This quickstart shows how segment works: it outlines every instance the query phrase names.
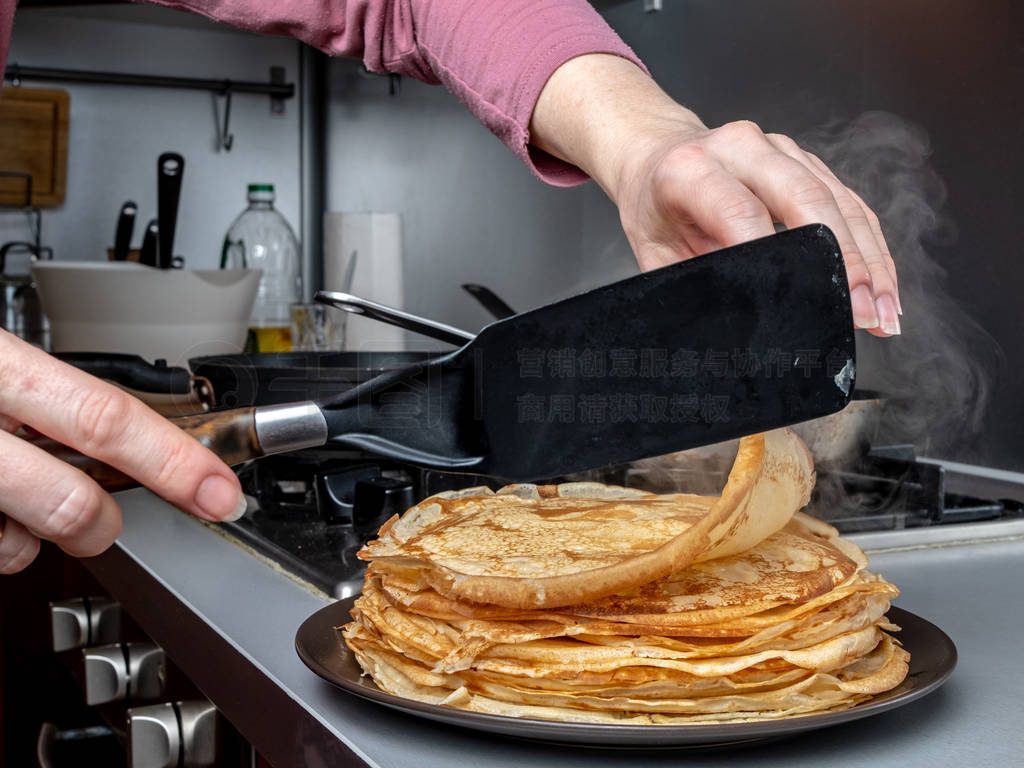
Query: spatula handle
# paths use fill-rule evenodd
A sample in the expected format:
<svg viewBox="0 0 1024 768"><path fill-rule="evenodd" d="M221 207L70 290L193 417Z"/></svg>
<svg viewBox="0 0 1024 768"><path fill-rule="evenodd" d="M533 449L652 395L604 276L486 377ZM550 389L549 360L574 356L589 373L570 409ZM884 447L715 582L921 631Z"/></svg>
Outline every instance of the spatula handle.
<svg viewBox="0 0 1024 768"><path fill-rule="evenodd" d="M327 433L326 422L318 407L311 402L292 405L244 408L179 417L170 420L216 454L228 465L234 466L268 454L321 445L326 441ZM34 438L31 442L56 457L82 470L107 491L118 491L139 486L139 482L121 471L49 438Z"/></svg>

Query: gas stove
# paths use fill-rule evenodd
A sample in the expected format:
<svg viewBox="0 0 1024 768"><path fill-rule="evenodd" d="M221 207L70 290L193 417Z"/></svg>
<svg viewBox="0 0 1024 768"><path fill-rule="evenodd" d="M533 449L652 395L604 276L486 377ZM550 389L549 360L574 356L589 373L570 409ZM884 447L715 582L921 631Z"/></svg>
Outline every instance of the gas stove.
<svg viewBox="0 0 1024 768"><path fill-rule="evenodd" d="M360 547L375 536L381 525L394 515L402 513L417 502L439 491L486 485L496 488L505 484L490 477L445 473L387 460L362 452L319 447L265 458L238 468L238 475L250 504L245 517L225 527L246 545L317 588L340 599L360 592L366 564L355 556Z"/></svg>
<svg viewBox="0 0 1024 768"><path fill-rule="evenodd" d="M366 566L355 554L386 520L439 491L485 485L495 489L506 483L496 478L427 470L333 445L259 459L237 470L250 504L246 516L226 527L242 544L327 594L343 599L360 591ZM816 488L807 511L847 534L954 529L956 524L1024 519L1024 475L917 458L912 446L869 446L871 418L879 418L880 395L863 391L859 407L840 428L825 429L827 447L835 448L844 441L835 436L863 432L862 439L850 442L850 450L832 451L846 459L842 465L818 462ZM424 359L425 352L383 352L234 356L191 360L194 376L179 369L152 369L140 360L105 360L83 355L69 361L94 373L117 379L123 386L141 387L156 375L157 389L188 392L206 387L208 398L219 407L278 404L300 397L323 398L344 391L378 373ZM725 484L736 446L724 444L547 481L587 480L657 492L718 493Z"/></svg>
<svg viewBox="0 0 1024 768"><path fill-rule="evenodd" d="M314 587L340 599L360 592L365 565L355 554L386 520L431 495L446 490L486 485L496 489L505 483L495 478L433 471L386 460L365 453L323 447L265 458L239 468L238 474L250 503L246 516L227 527L242 543ZM960 523L1024 518L1024 483L987 480L916 457L912 446L875 447L852 464L841 468L822 466L808 511L846 534L954 525ZM706 492L724 485L728 469L700 470L703 488L692 488L688 469L658 467L654 472L648 462L552 480L590 480L660 492L683 490Z"/></svg>
<svg viewBox="0 0 1024 768"><path fill-rule="evenodd" d="M912 445L876 447L848 467L820 469L808 512L833 525L842 533L854 533L1001 520L1024 517L1024 485L1018 487L989 485L971 489L960 474L939 462L918 459Z"/></svg>

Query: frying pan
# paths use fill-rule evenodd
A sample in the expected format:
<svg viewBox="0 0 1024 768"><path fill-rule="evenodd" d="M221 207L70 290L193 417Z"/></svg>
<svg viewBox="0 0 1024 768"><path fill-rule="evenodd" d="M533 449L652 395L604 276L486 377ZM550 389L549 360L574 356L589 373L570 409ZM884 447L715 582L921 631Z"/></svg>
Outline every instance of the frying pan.
<svg viewBox="0 0 1024 768"><path fill-rule="evenodd" d="M427 360L442 353L431 352L395 351L351 352L306 352L208 356L190 359L190 369L150 364L138 356L109 353L56 353L56 357L90 374L114 383L165 416L181 416L213 410L260 405L271 405L311 398L329 397L348 390L382 373Z"/></svg>
<svg viewBox="0 0 1024 768"><path fill-rule="evenodd" d="M194 375L209 381L213 390L216 410L231 408L279 404L299 401L328 399L367 381L382 373L431 359L443 353L418 351L347 351L343 352L304 352L209 356L190 359L189 365Z"/></svg>
<svg viewBox="0 0 1024 768"><path fill-rule="evenodd" d="M213 409L279 404L296 400L328 398L354 387L381 373L424 361L442 353L405 351L342 352L307 352L212 356L190 359L193 375L180 368L155 367L135 356L89 353L65 353L56 355L61 359L92 374L116 383L165 415L176 416ZM839 412L791 426L805 442L819 465L842 465L863 456L874 441L885 402L880 392L857 390L849 404ZM727 452L725 468L731 465L731 453ZM193 392L200 392L203 396L197 401Z"/></svg>

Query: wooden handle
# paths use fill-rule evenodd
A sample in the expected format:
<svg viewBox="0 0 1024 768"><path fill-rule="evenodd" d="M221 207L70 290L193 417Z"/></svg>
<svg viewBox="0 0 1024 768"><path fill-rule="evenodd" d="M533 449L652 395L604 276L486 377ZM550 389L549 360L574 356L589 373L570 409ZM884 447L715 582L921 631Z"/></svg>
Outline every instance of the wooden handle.
<svg viewBox="0 0 1024 768"><path fill-rule="evenodd" d="M264 452L260 445L255 426L255 407L249 407L217 412L197 414L175 418L170 420L212 451L230 466L235 466L249 460L263 456Z"/></svg>
<svg viewBox="0 0 1024 768"><path fill-rule="evenodd" d="M233 466L263 455L255 429L255 407L185 416L169 420L215 453L228 465ZM78 468L94 479L104 489L112 492L140 486L137 480L110 466L51 439L45 438L25 438L55 457Z"/></svg>

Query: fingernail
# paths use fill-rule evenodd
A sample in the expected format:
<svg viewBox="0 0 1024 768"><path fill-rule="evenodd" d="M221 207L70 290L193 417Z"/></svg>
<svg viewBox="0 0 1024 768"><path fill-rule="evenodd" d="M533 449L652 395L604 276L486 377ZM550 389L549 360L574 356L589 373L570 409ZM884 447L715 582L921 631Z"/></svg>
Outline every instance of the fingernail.
<svg viewBox="0 0 1024 768"><path fill-rule="evenodd" d="M241 494L233 511L229 516L222 518L222 522L233 522L238 520L243 517L247 510L247 500L243 493Z"/></svg>
<svg viewBox="0 0 1024 768"><path fill-rule="evenodd" d="M865 329L877 328L879 324L879 318L869 288L865 285L858 285L851 293L851 302L855 327Z"/></svg>
<svg viewBox="0 0 1024 768"><path fill-rule="evenodd" d="M899 298L898 293L895 297L896 307L898 315L901 316L903 315L903 311L900 298Z"/></svg>
<svg viewBox="0 0 1024 768"><path fill-rule="evenodd" d="M901 332L897 309L892 296L888 294L883 294L875 302L882 330L889 335L899 335Z"/></svg>
<svg viewBox="0 0 1024 768"><path fill-rule="evenodd" d="M210 475L200 484L195 497L195 502L206 519L213 521L233 521L238 519L244 514L246 507L246 500L235 485L226 478L219 475Z"/></svg>

